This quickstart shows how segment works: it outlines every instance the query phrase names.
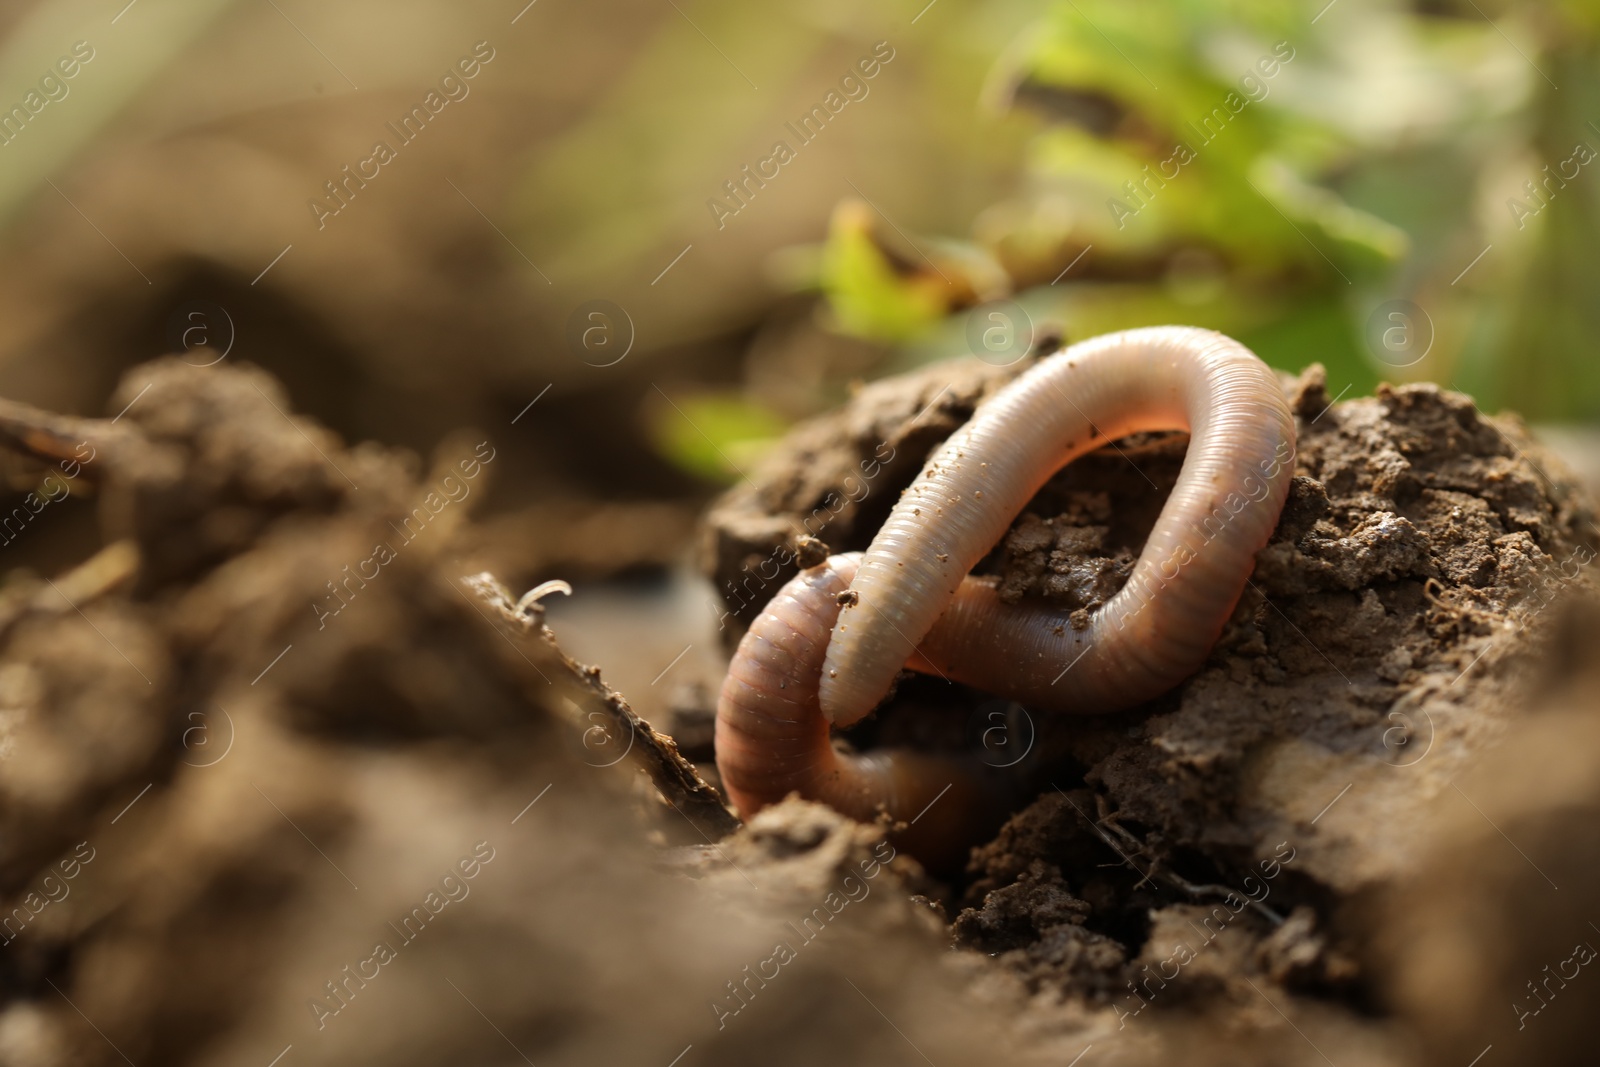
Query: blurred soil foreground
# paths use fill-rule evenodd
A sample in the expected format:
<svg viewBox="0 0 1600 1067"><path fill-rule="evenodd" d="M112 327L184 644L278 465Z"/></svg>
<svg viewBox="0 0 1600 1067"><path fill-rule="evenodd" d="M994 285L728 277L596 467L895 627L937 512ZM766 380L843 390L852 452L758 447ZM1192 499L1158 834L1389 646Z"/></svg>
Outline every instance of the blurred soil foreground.
<svg viewBox="0 0 1600 1067"><path fill-rule="evenodd" d="M886 826L863 826L794 799L740 826L718 801L704 698L651 727L590 667L564 657L542 611L451 562L461 545L495 558L471 513L497 473L494 443L470 432L445 439L429 462L380 443L349 444L294 410L282 386L259 369L167 360L132 368L109 403L117 422L0 408L0 432L42 485L61 478L96 492L100 546L60 575L12 581L0 597L0 1064L905 1063L1438 1065L1593 1062L1577 1031L1598 991L1591 903L1600 887L1600 723L1594 719L1593 619L1582 594L1597 542L1593 505L1515 422L1481 416L1463 396L1415 384L1336 404L1318 367L1285 384L1301 423L1294 491L1231 624L1203 670L1171 694L1124 715L1048 720L938 681L912 677L846 744L986 745L1034 796L960 870L924 870ZM704 559L725 601L728 640L794 570L801 531L839 550L862 548L930 450L1019 368L943 362L863 389L846 407L802 425L705 519ZM1056 476L982 567L1013 594L1088 612L1120 587L1182 463L1182 435L1150 435L1113 444Z"/></svg>

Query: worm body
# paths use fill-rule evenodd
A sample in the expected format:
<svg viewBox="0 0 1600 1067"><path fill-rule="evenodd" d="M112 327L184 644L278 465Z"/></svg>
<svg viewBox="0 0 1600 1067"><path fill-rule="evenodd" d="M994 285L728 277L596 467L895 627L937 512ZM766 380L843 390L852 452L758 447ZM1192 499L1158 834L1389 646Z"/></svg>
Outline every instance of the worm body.
<svg viewBox="0 0 1600 1067"><path fill-rule="evenodd" d="M839 555L791 580L755 620L736 651L721 693L716 730L717 762L730 798L745 817L794 791L866 821L881 810L910 823L938 802L939 814L911 828L924 839L905 846L925 857L991 818L1004 790L975 758L893 750L856 755L834 750L828 725L852 723L873 709L903 665L943 675L1038 708L1094 713L1122 709L1169 689L1200 666L1236 604L1261 549L1276 524L1292 478L1295 428L1287 402L1272 372L1242 345L1210 330L1167 327L1128 331L1083 342L1043 361L991 398L926 464L864 554ZM991 583L968 575L1047 479L1068 461L1133 431L1188 428L1192 437L1180 476L1126 585L1079 630L1048 604L1003 604Z"/></svg>
<svg viewBox="0 0 1600 1067"><path fill-rule="evenodd" d="M1004 784L974 757L892 750L860 755L836 751L830 743L829 726L819 709L818 684L830 630L840 610L838 598L855 575L861 554L837 555L792 579L761 612L741 641L720 694L715 739L717 764L728 796L745 818L794 791L862 821L871 821L880 809L903 821L911 821L939 800L938 815L922 828L923 840L905 839L906 847L925 858L969 837L969 830L997 814L1006 791Z"/></svg>
<svg viewBox="0 0 1600 1067"><path fill-rule="evenodd" d="M1295 424L1274 373L1242 345L1213 331L1180 327L1129 330L1082 342L1038 364L989 400L927 463L871 543L850 586L854 596L832 631L820 684L820 705L828 720L844 726L863 717L884 697L902 665L932 671L1038 708L1092 713L1119 710L1160 694L1197 669L1221 632L1282 509L1293 470ZM1072 630L1065 614L1042 604L1003 605L989 585L965 579L969 571L999 540L1021 509L1055 471L1075 458L1131 432L1187 428L1192 437L1181 474L1124 588L1093 615L1086 630Z"/></svg>

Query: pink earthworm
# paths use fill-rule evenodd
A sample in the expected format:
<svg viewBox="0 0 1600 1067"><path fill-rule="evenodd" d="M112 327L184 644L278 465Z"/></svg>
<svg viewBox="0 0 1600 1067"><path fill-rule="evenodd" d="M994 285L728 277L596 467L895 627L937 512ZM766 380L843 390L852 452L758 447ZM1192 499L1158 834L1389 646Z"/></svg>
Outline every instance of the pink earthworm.
<svg viewBox="0 0 1600 1067"><path fill-rule="evenodd" d="M902 822L914 822L938 800L940 817L899 836L901 845L922 859L963 859L966 845L982 827L993 829L1011 797L1007 784L974 756L895 749L856 754L836 750L830 742L830 728L820 711L818 686L830 630L840 610L840 597L855 576L861 553L833 556L791 579L764 608L740 642L721 690L715 734L716 760L723 784L737 811L745 818L795 792L863 821L872 821L880 809Z"/></svg>
<svg viewBox="0 0 1600 1067"><path fill-rule="evenodd" d="M994 396L932 456L872 541L851 586L852 595L828 645L819 695L827 719L846 726L872 710L912 655L946 676L1038 708L1085 712L1117 711L1165 692L1199 667L1220 633L1278 519L1291 481L1296 425L1275 374L1250 351L1222 334L1194 328L1164 327L1125 331L1082 342L1036 365ZM1077 630L1047 604L1003 605L991 585L962 582L1043 484L1070 460L1132 432L1186 428L1192 437L1180 475L1125 587Z"/></svg>
<svg viewBox="0 0 1600 1067"><path fill-rule="evenodd" d="M1275 374L1241 344L1213 331L1180 326L1129 330L1085 341L1041 361L992 397L928 460L863 555L838 556L792 580L757 619L735 653L720 699L716 741L719 768L736 808L745 816L794 790L862 819L881 809L906 820L950 782L981 795L987 787L974 761L897 751L853 756L832 749L828 724L847 725L867 715L888 692L902 666L933 673L1045 710L1098 713L1125 709L1169 690L1201 665L1231 614L1280 515L1294 469L1295 423ZM1039 602L1002 603L993 583L968 575L1042 485L1069 461L1132 432L1186 428L1192 437L1179 477L1125 586L1076 630L1064 612Z"/></svg>

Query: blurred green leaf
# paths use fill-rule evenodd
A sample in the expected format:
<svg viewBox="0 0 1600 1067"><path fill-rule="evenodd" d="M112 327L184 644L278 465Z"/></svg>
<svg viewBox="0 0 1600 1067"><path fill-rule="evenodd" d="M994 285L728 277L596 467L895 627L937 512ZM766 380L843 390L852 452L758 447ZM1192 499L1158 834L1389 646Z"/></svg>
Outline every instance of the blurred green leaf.
<svg viewBox="0 0 1600 1067"><path fill-rule="evenodd" d="M718 484L731 484L760 459L788 428L787 420L734 392L703 392L672 396L671 400L652 407L648 421L650 435L658 451L678 467Z"/></svg>
<svg viewBox="0 0 1600 1067"><path fill-rule="evenodd" d="M925 276L898 271L874 239L868 227L849 216L833 225L823 252L821 285L839 329L854 336L894 343L905 342L924 335L945 315L947 303Z"/></svg>
<svg viewBox="0 0 1600 1067"><path fill-rule="evenodd" d="M0 222L9 221L22 204L91 140L189 45L238 0L197 0L152 4L117 26L112 38L105 5L87 0L57 0L35 6L0 45L0 110L21 106L29 94L39 110L11 143L0 146L5 162L0 168ZM64 82L54 65L81 41L90 57ZM40 80L53 75L59 98L47 97Z"/></svg>
<svg viewBox="0 0 1600 1067"><path fill-rule="evenodd" d="M1017 190L975 220L973 231L1004 267L1024 300L1055 309L1073 339L1158 322L1201 324L1233 333L1279 368L1325 364L1331 391L1360 396L1382 380L1434 379L1470 389L1489 410L1512 404L1533 418L1600 418L1600 366L1589 350L1600 327L1600 159L1572 174L1573 153L1600 148L1600 7L1575 0L1490 4L1367 0L1327 12L1284 0L1177 0L1155 12L1116 0L1055 0L998 63L993 97L1043 122L1024 159ZM961 314L932 329L921 289L836 236L826 291L842 328L904 345L904 358L925 359L962 350ZM1373 347L1398 300L1424 346L1412 360Z"/></svg>

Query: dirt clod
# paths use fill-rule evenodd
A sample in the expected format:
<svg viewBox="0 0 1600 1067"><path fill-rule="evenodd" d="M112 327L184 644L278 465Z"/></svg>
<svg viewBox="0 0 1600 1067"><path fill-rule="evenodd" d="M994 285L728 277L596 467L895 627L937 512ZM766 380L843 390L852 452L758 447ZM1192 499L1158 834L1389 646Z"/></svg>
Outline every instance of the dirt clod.
<svg viewBox="0 0 1600 1067"><path fill-rule="evenodd" d="M1467 398L1427 384L1381 388L1375 397L1331 402L1320 367L1284 383L1300 429L1294 479L1282 518L1233 617L1205 666L1175 691L1126 714L1077 718L1029 716L1039 738L1023 773L1039 794L989 842L976 842L952 932L957 944L991 954L1029 985L1126 1018L1180 1003L1254 1017L1250 982L1362 1015L1378 987L1349 919L1353 903L1414 875L1419 861L1412 824L1393 815L1440 796L1526 714L1533 649L1545 638L1544 606L1587 585L1597 536L1593 506L1515 420L1483 416ZM746 560L769 554L778 532L821 511L836 549L861 549L938 439L919 434L926 397L938 392L939 427L962 421L1009 373L957 362L874 385L847 407L799 428L753 481L725 496L707 520L708 568L735 614L745 611L735 590ZM1060 607L1063 624L1079 628L1124 582L1181 467L1188 438L1177 433L1137 435L1080 459L1042 488L976 572L994 580L1006 601L1037 597ZM906 736L900 718L962 720L985 696L915 680L855 740ZM826 503L883 441L894 442L894 462L841 509Z"/></svg>

